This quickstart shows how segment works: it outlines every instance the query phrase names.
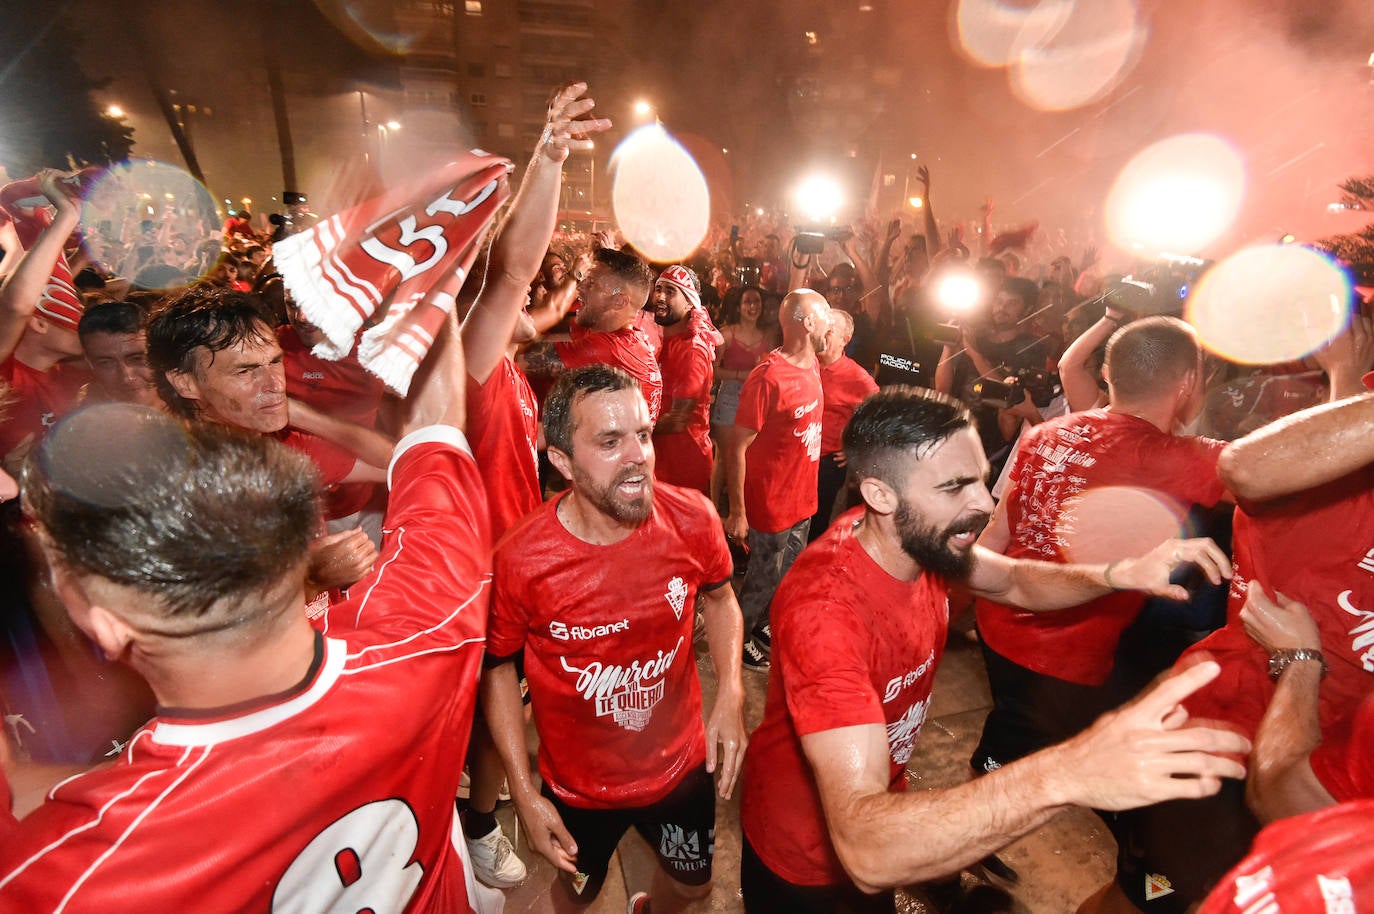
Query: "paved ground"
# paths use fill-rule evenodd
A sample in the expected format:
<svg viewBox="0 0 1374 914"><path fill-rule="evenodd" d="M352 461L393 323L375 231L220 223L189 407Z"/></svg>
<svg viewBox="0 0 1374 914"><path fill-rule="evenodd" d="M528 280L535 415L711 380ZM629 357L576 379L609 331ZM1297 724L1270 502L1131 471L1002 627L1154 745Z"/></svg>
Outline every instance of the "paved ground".
<svg viewBox="0 0 1374 914"><path fill-rule="evenodd" d="M1084 810L1066 812L1003 851L1001 856L1021 874L1018 885L1005 887L1011 895L1011 910L1020 914L1067 914L1108 879L1114 868L1115 844L1097 818ZM936 680L933 706L907 770L912 789L931 789L958 784L967 777L967 760L990 704L979 648L962 634L954 632ZM710 897L692 909L703 912L742 912L739 890L739 819L737 799L718 802L714 885ZM647 889L651 870L647 846L641 855L627 852L623 842L620 867L614 862L602 895L589 910L594 914L624 911L627 881L633 890ZM547 897L554 870L519 838L516 847L531 871L527 881L507 894L507 911L518 913L551 911ZM767 674L745 670L746 710L750 727L757 726L763 707ZM899 893L899 910L916 914L932 911L918 890L909 895ZM698 663L708 704L714 694L714 678L708 658L698 652ZM510 836L519 829L512 809L497 811ZM632 831L625 842L640 841ZM537 739L530 728L531 752ZM965 877L965 885L972 885L972 877Z"/></svg>

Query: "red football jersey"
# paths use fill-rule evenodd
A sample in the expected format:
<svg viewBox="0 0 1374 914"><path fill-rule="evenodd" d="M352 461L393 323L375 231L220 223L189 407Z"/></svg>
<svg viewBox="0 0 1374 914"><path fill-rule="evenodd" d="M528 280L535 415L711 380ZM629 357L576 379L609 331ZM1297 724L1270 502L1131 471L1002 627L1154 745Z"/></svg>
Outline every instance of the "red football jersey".
<svg viewBox="0 0 1374 914"><path fill-rule="evenodd" d="M835 885L849 882L830 841L819 794L799 737L846 726L877 724L886 728L890 753L890 791L905 790L904 771L929 708L931 690L944 647L948 622L947 581L927 573L911 584L893 578L870 557L853 534L863 509L856 509L838 518L825 534L802 553L782 581L771 605L772 655L763 721L751 738L744 767L741 818L745 834L764 864L786 880L798 885Z"/></svg>
<svg viewBox="0 0 1374 914"><path fill-rule="evenodd" d="M1369 828L1374 819L1374 801L1366 800L1336 806L1272 823L1259 834L1249 856L1220 881L1199 910L1199 914L1352 914L1374 908L1374 852L1369 841Z"/></svg>
<svg viewBox="0 0 1374 914"><path fill-rule="evenodd" d="M1226 493L1215 469L1224 441L1171 435L1138 417L1097 409L1052 419L1026 431L1017 453L1004 500L1012 540L1006 551L1007 556L1066 563L1067 537L1080 521L1079 513L1092 497L1083 493L1108 487L1128 487L1144 491L1181 517L1191 505L1214 506ZM1026 669L1082 685L1101 685L1111 671L1120 635L1142 608L1146 597L1136 592L1115 592L1077 607L1049 613L1034 613L980 599L976 603L979 634L990 648Z"/></svg>
<svg viewBox="0 0 1374 914"><path fill-rule="evenodd" d="M58 784L42 807L4 834L0 862L0 909L8 911L352 911L469 912L477 899L454 807L474 706L489 589L487 513L478 472L458 432L432 427L409 437L398 446L384 548L373 574L324 617L314 666L296 689L241 707L196 713L164 710L134 736L117 762Z"/></svg>
<svg viewBox="0 0 1374 914"><path fill-rule="evenodd" d="M1180 662L1188 662L1193 653L1206 652L1222 664L1222 675L1185 702L1192 716L1226 720L1252 736L1274 692L1267 675L1267 653L1246 635L1238 616L1251 581L1259 582L1271 597L1277 591L1306 605L1320 630L1322 649L1331 669L1320 689L1320 717L1324 736L1374 689L1374 467L1366 469L1308 492L1236 510L1233 528L1233 577L1230 585L1227 624L1185 653Z"/></svg>
<svg viewBox="0 0 1374 914"><path fill-rule="evenodd" d="M282 443L305 454L314 462L321 475L321 482L327 493L333 487L337 486L351 471L357 460L352 454L340 447L316 435L288 427L272 436Z"/></svg>
<svg viewBox="0 0 1374 914"><path fill-rule="evenodd" d="M778 349L764 357L751 372L742 389L734 424L758 433L746 452L744 490L745 508L750 528L767 533L780 532L815 514L817 503L817 478L822 436L822 391L817 367L799 368L787 360Z"/></svg>
<svg viewBox="0 0 1374 914"><path fill-rule="evenodd" d="M591 331L573 322L571 329L571 342L556 342L555 348L564 365L569 369L591 364L606 364L621 368L639 380L649 411L651 421L656 421L659 415L662 401L663 382L654 347L644 332L635 326L608 332Z"/></svg>
<svg viewBox="0 0 1374 914"><path fill-rule="evenodd" d="M1334 726L1332 735L1323 741L1311 755L1311 767L1317 778L1339 803L1357 799L1374 799L1374 691L1371 691L1352 714Z"/></svg>
<svg viewBox="0 0 1374 914"><path fill-rule="evenodd" d="M664 336L660 355L663 383L663 405L670 409L675 399L694 399L696 403L683 432L655 434L653 440L656 455L655 478L663 482L709 492L713 461L710 433L710 391L713 381L715 347L705 333L709 326L702 311L694 308L689 319L696 325L686 334Z"/></svg>
<svg viewBox="0 0 1374 914"><path fill-rule="evenodd" d="M526 377L509 358L504 358L482 385L470 376L467 380L467 429L479 467L483 470L490 511L493 542L497 540L522 517L540 505L542 498L538 475L538 403Z"/></svg>
<svg viewBox="0 0 1374 914"><path fill-rule="evenodd" d="M605 809L650 805L663 797L686 772L704 763L705 751L700 692L693 647L694 602L698 589L727 585L733 568L719 519L703 494L657 483L651 516L624 540L610 545L591 545L570 534L556 515L561 495L527 517L498 544L493 562L496 580L487 651L499 659L523 652L538 734L540 776L560 798L576 807Z"/></svg>
<svg viewBox="0 0 1374 914"><path fill-rule="evenodd" d="M76 405L82 385L90 377L73 363L56 365L47 372L36 371L12 356L0 362L0 379L9 384L14 399L0 425L0 459L10 453L29 435L33 435L33 443L43 436L52 425Z"/></svg>
<svg viewBox="0 0 1374 914"><path fill-rule="evenodd" d="M848 356L842 356L830 365L819 365L819 372L824 401L821 448L822 455L836 453L842 449L842 432L859 404L878 389L875 379L856 362Z"/></svg>

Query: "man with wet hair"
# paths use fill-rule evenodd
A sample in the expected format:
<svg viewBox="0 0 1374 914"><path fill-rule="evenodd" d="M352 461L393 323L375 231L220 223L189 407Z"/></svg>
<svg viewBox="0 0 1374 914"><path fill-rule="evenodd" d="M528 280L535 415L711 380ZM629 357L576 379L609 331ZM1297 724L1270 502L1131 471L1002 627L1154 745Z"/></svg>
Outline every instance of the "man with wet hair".
<svg viewBox="0 0 1374 914"><path fill-rule="evenodd" d="M261 301L251 294L207 286L193 288L153 315L147 330L148 354L160 395L175 415L190 419L219 423L266 435L308 455L318 466L327 495L342 483L384 481L391 440L379 433L288 401L283 351L264 313ZM321 537L311 569L314 580L326 588L350 585L363 576L376 558L376 549L361 529L352 525Z"/></svg>
<svg viewBox="0 0 1374 914"><path fill-rule="evenodd" d="M489 583L487 516L479 473L463 439L462 362L456 341L441 341L430 354L432 372L415 387L406 431L389 466L391 492L384 557L364 596L331 608L313 627L306 614L303 575L320 518L318 475L310 460L269 437L211 422L187 424L148 408L124 404L94 405L61 422L28 463L24 493L57 589L73 621L106 655L129 664L151 684L159 713L129 741L117 762L59 783L42 806L21 821L0 821L0 908L7 910L240 912L277 910L473 911L479 898L456 833L454 803L476 694Z"/></svg>
<svg viewBox="0 0 1374 914"><path fill-rule="evenodd" d="M555 909L574 912L592 903L601 890L611 855L630 826L647 840L659 858L651 894L655 912L671 911L709 892L716 817L711 775L717 773L721 798L731 795L747 740L742 711L743 691L738 661L742 643L741 616L730 585L731 559L716 513L702 493L655 482L652 423L637 380L618 368L595 364L561 374L546 400L543 419L550 460L572 487L525 518L499 544L494 557L495 586L483 684L483 707L509 777L510 790L531 845L558 867ZM719 687L705 727L693 646L694 607L699 600ZM532 785L514 659L523 653L538 736L542 792Z"/></svg>
<svg viewBox="0 0 1374 914"><path fill-rule="evenodd" d="M148 364L144 311L134 303L123 301L107 301L88 306L78 322L78 335L92 378L85 393L84 402L128 402L161 409L162 403L157 393L152 370Z"/></svg>
<svg viewBox="0 0 1374 914"><path fill-rule="evenodd" d="M1198 796L1218 790L1221 777L1243 777L1243 766L1219 754L1247 752L1248 742L1224 731L1185 727L1177 702L1216 675L1216 665L1200 665L1070 741L969 783L946 790L905 792L905 770L926 715L948 628L948 587L959 581L978 594L1043 611L1072 606L1120 587L1176 595L1167 578L1174 565L1194 561L1217 583L1226 572L1226 556L1209 540L1167 540L1145 556L1106 564L1070 566L1008 559L975 544L994 507L984 483L988 466L967 410L946 396L897 386L869 397L856 411L842 439L865 505L844 515L798 559L773 598L773 658L763 722L754 734L746 760L741 812L744 842L741 878L747 912L833 911L841 903L857 911L893 911L893 887L953 874L1045 822L1066 805L1119 808L1180 796Z"/></svg>
<svg viewBox="0 0 1374 914"><path fill-rule="evenodd" d="M537 345L527 350L524 357L526 370L531 374L554 375L565 370L593 364L607 364L619 367L639 380L653 421L657 421L662 403L662 378L654 345L646 334L636 326L635 321L649 297L653 284L653 275L646 263L633 252L601 247L595 250L591 267L578 284L580 307L574 314L570 341Z"/></svg>

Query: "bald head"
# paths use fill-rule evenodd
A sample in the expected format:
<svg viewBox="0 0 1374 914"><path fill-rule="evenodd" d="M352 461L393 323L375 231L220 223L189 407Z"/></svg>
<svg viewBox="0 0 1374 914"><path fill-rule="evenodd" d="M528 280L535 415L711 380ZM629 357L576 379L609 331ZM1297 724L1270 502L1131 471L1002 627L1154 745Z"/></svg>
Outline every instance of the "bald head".
<svg viewBox="0 0 1374 914"><path fill-rule="evenodd" d="M800 348L805 343L816 353L824 350L830 325L829 315L830 307L824 296L813 290L804 288L791 291L782 301L779 312L784 348L789 349Z"/></svg>

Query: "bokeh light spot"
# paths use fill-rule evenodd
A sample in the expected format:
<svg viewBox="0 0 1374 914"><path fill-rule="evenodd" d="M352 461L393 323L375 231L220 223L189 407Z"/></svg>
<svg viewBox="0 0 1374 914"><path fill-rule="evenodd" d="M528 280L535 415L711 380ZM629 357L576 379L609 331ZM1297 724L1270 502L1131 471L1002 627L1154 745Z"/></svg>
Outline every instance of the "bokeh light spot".
<svg viewBox="0 0 1374 914"><path fill-rule="evenodd" d="M1007 66L1017 60L1026 49L1047 41L1061 29L1074 10L1076 0L1043 0L1030 4L1009 3L1004 0L960 0L955 12L954 27L961 48L974 62L991 67Z"/></svg>
<svg viewBox="0 0 1374 914"><path fill-rule="evenodd" d="M1145 29L1137 25L1136 9L1133 0L1093 0L1075 3L1070 14L1053 36L1021 50L1010 74L1013 91L1026 103L1042 110L1065 110L1081 106L1102 98L1118 85L1137 60L1144 43Z"/></svg>
<svg viewBox="0 0 1374 914"><path fill-rule="evenodd" d="M205 274L219 256L221 221L212 196L192 175L173 165L147 159L111 166L93 184L82 211L81 228L89 254L119 274L134 279L145 269L168 266L185 275L186 282ZM120 239L133 239L133 244L126 249Z"/></svg>
<svg viewBox="0 0 1374 914"><path fill-rule="evenodd" d="M1209 349L1235 362L1266 365L1300 358L1329 341L1347 326L1350 310L1350 284L1343 270L1317 251L1294 245L1266 245L1242 249L1219 263L1205 275L1186 303L1186 317Z"/></svg>
<svg viewBox="0 0 1374 914"><path fill-rule="evenodd" d="M691 155L658 124L650 124L633 131L618 146L610 161L614 171L612 203L616 221L625 239L651 260L662 262L686 258L700 244L708 229L710 213L709 191L704 175Z"/></svg>
<svg viewBox="0 0 1374 914"><path fill-rule="evenodd" d="M1167 251L1189 254L1200 251L1219 238L1231 225L1237 214L1244 194L1245 170L1241 157L1227 142L1211 134L1197 133L1174 136L1151 145L1131 159L1119 175L1110 192L1106 209L1108 228L1115 242L1124 248L1135 247L1150 255Z"/></svg>
<svg viewBox="0 0 1374 914"><path fill-rule="evenodd" d="M1056 532L1064 545L1063 550L1070 563L1099 563L1143 555L1166 539L1180 536L1183 530L1183 516L1179 507L1159 493L1136 487L1114 486L1093 489L1066 503L1060 514L1060 524Z"/></svg>

